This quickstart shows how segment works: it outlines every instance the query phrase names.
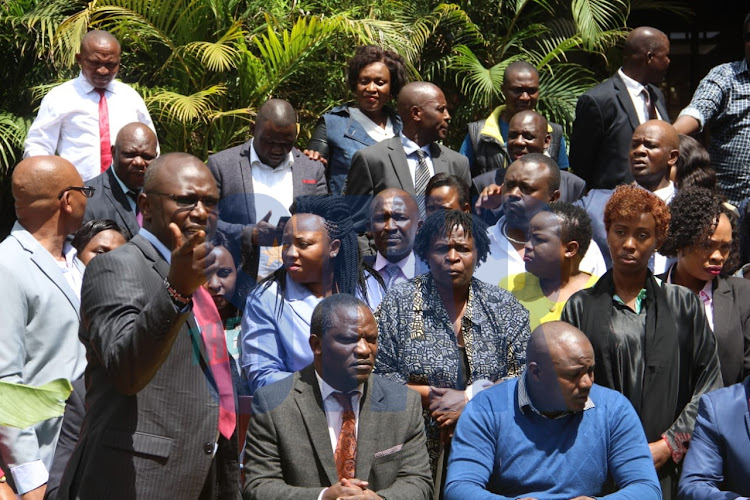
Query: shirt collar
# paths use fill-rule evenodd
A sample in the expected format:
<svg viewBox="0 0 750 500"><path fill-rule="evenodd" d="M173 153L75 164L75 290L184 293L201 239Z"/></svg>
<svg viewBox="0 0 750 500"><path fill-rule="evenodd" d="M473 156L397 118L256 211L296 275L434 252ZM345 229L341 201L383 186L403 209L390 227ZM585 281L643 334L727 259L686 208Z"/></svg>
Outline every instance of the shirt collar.
<svg viewBox="0 0 750 500"><path fill-rule="evenodd" d="M647 292L645 288L642 288L639 292L635 299L635 304L634 302L635 309L635 313L639 315L642 310L643 304L647 297ZM615 293L612 300L618 303L627 307L624 301Z"/></svg>
<svg viewBox="0 0 750 500"><path fill-rule="evenodd" d="M373 266L376 271L382 271L388 264L394 264L399 267L406 278L410 279L414 277L416 265L416 259L414 253L410 252L406 257L397 262L393 263L388 260L378 251L376 255L375 265Z"/></svg>
<svg viewBox="0 0 750 500"><path fill-rule="evenodd" d="M698 293L699 298L701 299L704 304L712 304L713 286L713 279L705 282L704 286ZM666 279L666 283L673 284L672 277L673 270L675 269L676 265L671 265L667 273Z"/></svg>
<svg viewBox="0 0 750 500"><path fill-rule="evenodd" d="M77 252L76 248L72 246L72 244L68 241L64 241L62 252L65 259L67 269L68 268L75 268L74 262L77 256Z"/></svg>
<svg viewBox="0 0 750 500"><path fill-rule="evenodd" d="M250 152L250 162L251 166L256 166L276 172L280 172L287 169L291 169L294 162L294 157L291 150L287 155L280 165L275 168L271 167L266 164L262 162L258 156L253 143L253 139L251 139Z"/></svg>
<svg viewBox="0 0 750 500"><path fill-rule="evenodd" d="M527 370L524 371L518 379L517 388L518 393L517 402L521 411L526 412L528 409L543 417L548 418L535 408L532 402L526 387L526 382ZM589 397L588 397L583 409L584 412L595 407L593 400ZM576 413L572 411L566 411L553 418L555 419Z"/></svg>
<svg viewBox="0 0 750 500"><path fill-rule="evenodd" d="M132 190L124 184L124 183L119 177L116 172L116 168L115 170L114 165L113 163L109 168L110 168L114 177L121 188L123 193L127 194L130 192L134 192L132 193L138 194L143 190L141 189L140 189L136 191Z"/></svg>
<svg viewBox="0 0 750 500"><path fill-rule="evenodd" d="M155 235L146 229L141 227L138 234L142 235L146 239L151 243L162 256L166 261L167 263L171 265L171 250L164 245Z"/></svg>
<svg viewBox="0 0 750 500"><path fill-rule="evenodd" d="M673 181L670 180L667 186L663 188L655 190L653 194L660 198L663 201L668 204L671 201L675 194L675 187Z"/></svg>
<svg viewBox="0 0 750 500"><path fill-rule="evenodd" d="M334 388L330 385L318 374L317 370L315 370L315 375L318 382L321 393L322 400L325 401L332 393L339 392L343 392ZM364 384L360 384L352 391L356 391L359 395L361 397L363 393Z"/></svg>
<svg viewBox="0 0 750 500"><path fill-rule="evenodd" d="M416 152L420 147L420 146L409 138L404 135L402 131L399 134L404 151L407 157L408 156ZM429 144L425 145L420 148L425 152L428 157L431 157L431 152Z"/></svg>
<svg viewBox="0 0 750 500"><path fill-rule="evenodd" d="M640 97L642 90L646 88L644 85L628 76L623 72L622 68L618 69L618 74L624 82L629 93L634 97Z"/></svg>

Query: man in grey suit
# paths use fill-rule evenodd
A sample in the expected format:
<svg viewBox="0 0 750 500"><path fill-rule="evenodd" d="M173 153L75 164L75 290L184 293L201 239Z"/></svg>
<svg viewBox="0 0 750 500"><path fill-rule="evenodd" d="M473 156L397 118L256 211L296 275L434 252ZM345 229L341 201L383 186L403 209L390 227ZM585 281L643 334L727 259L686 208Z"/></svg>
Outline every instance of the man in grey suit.
<svg viewBox="0 0 750 500"><path fill-rule="evenodd" d="M206 320L209 304L214 304L201 286L217 268L216 257L206 240L216 226L218 193L212 174L199 159L184 153L169 153L156 158L149 167L138 203L145 222L140 232L125 245L91 260L82 287L80 339L86 348L88 363L86 370L86 413L77 445L69 461L59 489L59 498L102 499L234 499L240 497L235 391L223 384L227 374L226 344L214 343L207 333L219 327L219 342L225 342L221 324Z"/></svg>
<svg viewBox="0 0 750 500"><path fill-rule="evenodd" d="M124 126L118 133L112 151L113 163L107 170L85 183L95 188L95 194L87 204L83 222L98 219L112 219L124 230L127 239L132 238L140 229L136 200L143 186L145 172L150 163L157 155L157 136L146 124L134 122Z"/></svg>
<svg viewBox="0 0 750 500"><path fill-rule="evenodd" d="M88 197L93 189L84 187L82 178L70 162L55 156L39 156L24 160L16 166L11 180L17 220L10 234L0 245L0 314L3 323L0 329L0 381L39 386L60 378L75 380L82 375L86 364L85 351L78 340L80 291L84 267L66 237L77 229L81 222ZM25 500L43 498L62 418L54 418L24 429L0 428L0 466L17 493Z"/></svg>
<svg viewBox="0 0 750 500"><path fill-rule="evenodd" d="M427 500L432 495L432 482L425 440L419 394L403 385L396 384L372 374L377 347L377 326L368 305L350 295L335 294L319 302L312 315L310 345L314 354L313 364L285 379L257 390L253 400L253 415L247 435L244 499L266 500L271 498L325 500L340 498L406 500Z"/></svg>
<svg viewBox="0 0 750 500"><path fill-rule="evenodd" d="M255 136L245 143L209 156L207 163L216 180L221 200L218 228L230 237L241 243L244 251L261 246L276 246L280 244L284 221L295 198L302 195L328 194L323 162L311 160L294 147L298 132L296 112L289 102L281 99L270 99L259 108L253 132Z"/></svg>
<svg viewBox="0 0 750 500"><path fill-rule="evenodd" d="M424 191L427 181L421 183L419 174L420 158L424 157L428 170L427 180L435 174L443 172L460 177L470 186L471 182L468 158L438 143L446 137L450 116L444 94L435 84L419 81L404 85L398 96L398 110L403 122L402 132L397 136L359 150L353 156L344 192L353 208L356 230L360 233L365 233L369 221L370 205L373 197L386 188L400 188L416 198L420 212L424 216Z"/></svg>
<svg viewBox="0 0 750 500"><path fill-rule="evenodd" d="M626 39L623 49L623 64L616 74L580 96L577 102L575 119L573 124L570 145L570 164L576 174L584 179L589 189L614 189L617 185L634 181L629 166L630 139L637 126L651 119L657 118L669 122L668 110L662 93L656 86L663 80L670 63L669 55L670 45L668 37L660 30L649 27L634 28Z"/></svg>

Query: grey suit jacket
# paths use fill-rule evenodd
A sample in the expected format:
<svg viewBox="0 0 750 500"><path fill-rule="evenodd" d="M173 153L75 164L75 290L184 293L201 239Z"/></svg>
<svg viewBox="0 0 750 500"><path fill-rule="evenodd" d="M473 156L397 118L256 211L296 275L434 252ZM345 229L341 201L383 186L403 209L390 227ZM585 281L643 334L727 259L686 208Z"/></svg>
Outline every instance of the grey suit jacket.
<svg viewBox="0 0 750 500"><path fill-rule="evenodd" d="M124 246L93 259L86 270L82 292L80 341L85 345L88 361L86 372L86 412L78 443L69 461L60 486L59 498L102 499L240 498L237 433L229 440L217 435L219 408L215 382L207 366L205 352L192 312L177 310L163 284L170 265L140 233ZM206 484L213 461L217 481Z"/></svg>
<svg viewBox="0 0 750 500"><path fill-rule="evenodd" d="M633 102L623 80L616 74L580 96L576 106L576 114L572 129L570 144L570 164L576 174L585 180L589 189L612 189L620 184L633 182L633 178L630 171L629 154L632 135L639 122ZM669 122L669 116L664 97L657 87L649 85L656 99L655 105L662 119Z"/></svg>
<svg viewBox="0 0 750 500"><path fill-rule="evenodd" d="M207 161L207 165L215 177L220 196L218 229L240 242L243 231L250 232L259 218L255 211L255 205L253 184L250 161L251 140L244 144L210 155ZM295 198L303 195L328 194L324 166L321 162L311 160L294 147L292 151L294 158L292 168L293 183L291 187ZM260 214L261 218L266 214Z"/></svg>
<svg viewBox="0 0 750 500"><path fill-rule="evenodd" d="M243 497L247 499L267 500L282 499L315 500L323 489L338 481L329 432L318 383L312 365L289 377L258 390L253 397L253 416L248 430L245 457L246 473ZM369 488L387 500L427 500L432 495L432 482L424 433L424 423L418 394L404 386L373 375L368 379L360 406L357 441L356 477L369 482Z"/></svg>
<svg viewBox="0 0 750 500"><path fill-rule="evenodd" d="M98 219L110 219L116 222L125 232L128 240L138 233L140 227L126 195L117 181L111 167L104 172L84 183L95 188L94 196L87 201L83 222Z"/></svg>
<svg viewBox="0 0 750 500"><path fill-rule="evenodd" d="M372 197L387 188L399 188L416 197L416 192L400 136L396 136L359 150L353 156L344 192L349 198L355 220L355 227L360 233L365 231L369 220L370 204ZM442 172L460 177L469 185L472 185L468 160L465 156L435 142L431 146L431 156L435 175Z"/></svg>
<svg viewBox="0 0 750 500"><path fill-rule="evenodd" d="M85 350L78 340L79 314L79 298L66 280L54 257L17 221L10 234L0 245L0 315L2 319L0 330L0 381L40 386L59 378L74 380L82 375L86 365ZM10 472L10 467L41 459L48 470L51 464L62 418L54 418L24 429L0 427L0 464L6 473ZM75 259L74 264L82 274L84 267L80 260ZM7 474L10 481L13 475Z"/></svg>

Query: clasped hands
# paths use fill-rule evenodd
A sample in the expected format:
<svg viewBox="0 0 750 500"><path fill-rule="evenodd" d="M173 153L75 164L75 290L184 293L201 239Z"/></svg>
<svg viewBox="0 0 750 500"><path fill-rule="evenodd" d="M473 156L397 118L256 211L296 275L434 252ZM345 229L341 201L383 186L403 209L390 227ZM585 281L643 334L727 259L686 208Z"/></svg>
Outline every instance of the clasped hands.
<svg viewBox="0 0 750 500"><path fill-rule="evenodd" d="M356 478L348 479L345 478L327 488L322 497L322 500L337 500L341 499L354 500L377 500L383 498L368 488L369 483Z"/></svg>
<svg viewBox="0 0 750 500"><path fill-rule="evenodd" d="M452 438L456 423L463 409L467 402L467 398L465 392L460 390L445 388L430 387L429 398L429 407L431 415L440 426L442 439L447 442Z"/></svg>

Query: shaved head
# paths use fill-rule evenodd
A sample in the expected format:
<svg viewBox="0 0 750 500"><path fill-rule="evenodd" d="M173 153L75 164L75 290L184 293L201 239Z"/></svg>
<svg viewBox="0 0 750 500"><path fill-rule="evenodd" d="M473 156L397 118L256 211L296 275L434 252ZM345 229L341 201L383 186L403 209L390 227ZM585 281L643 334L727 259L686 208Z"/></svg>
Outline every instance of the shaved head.
<svg viewBox="0 0 750 500"><path fill-rule="evenodd" d="M652 27L644 26L635 28L631 31L625 41L623 48L623 57L627 58L652 51L659 47L667 38L666 34L660 30Z"/></svg>
<svg viewBox="0 0 750 500"><path fill-rule="evenodd" d="M135 137L141 137L146 138L150 141L157 142L156 134L146 125L140 122L131 122L122 127L118 133L116 138L115 145L121 145Z"/></svg>
<svg viewBox="0 0 750 500"><path fill-rule="evenodd" d="M409 114L410 109L414 106L423 107L428 101L437 99L439 96L443 96L442 90L436 85L429 82L419 81L407 83L402 89L398 96L398 100L397 104L399 113L402 117Z"/></svg>
<svg viewBox="0 0 750 500"><path fill-rule="evenodd" d="M561 353L577 347L588 347L588 349L592 349L590 341L583 332L571 324L561 321L552 321L540 325L532 332L527 345L527 364L532 362L545 363L559 355Z"/></svg>
<svg viewBox="0 0 750 500"><path fill-rule="evenodd" d="M376 195L373 201L373 213L377 208L374 207L381 207L386 201L397 200L402 203L407 208L409 212L415 219L419 219L419 211L418 206L412 195L402 189L396 188L387 188Z"/></svg>
<svg viewBox="0 0 750 500"><path fill-rule="evenodd" d="M112 45L116 47L119 53L120 49L120 44L116 37L115 37L109 32L101 30L93 30L86 33L81 40L81 47L80 51L83 53L92 51L97 47L107 45Z"/></svg>
<svg viewBox="0 0 750 500"><path fill-rule="evenodd" d="M277 127L287 127L291 125L296 125L297 121L296 113L292 105L286 100L275 98L268 100L260 107L256 116L256 126L267 122L271 122Z"/></svg>
<svg viewBox="0 0 750 500"><path fill-rule="evenodd" d="M379 253L389 261L395 263L405 258L412 252L420 217L417 203L409 193L397 188L390 188L382 191L375 197L371 206L371 216L370 220L374 243Z"/></svg>
<svg viewBox="0 0 750 500"><path fill-rule="evenodd" d="M669 55L670 49L670 42L668 37L661 31L655 28L646 26L636 28L631 31L624 43L622 69L625 74L643 85L651 84L657 85L664 79L670 63Z"/></svg>
<svg viewBox="0 0 750 500"><path fill-rule="evenodd" d="M71 198L76 206L72 210L68 203L68 197L65 198L66 203L61 203L60 195L66 188L83 186L83 180L71 162L58 156L35 156L23 160L14 169L11 181L12 192L15 202L16 215L19 221L29 232L33 233L42 226L49 223L62 235L73 232L80 224L83 213L81 207L85 208L85 199L81 193L76 193L77 198ZM71 214L59 228L56 222L61 213Z"/></svg>
<svg viewBox="0 0 750 500"><path fill-rule="evenodd" d="M446 138L450 117L445 96L440 88L429 82L418 81L409 83L403 87L398 96L398 111L403 123L402 133L421 147Z"/></svg>

